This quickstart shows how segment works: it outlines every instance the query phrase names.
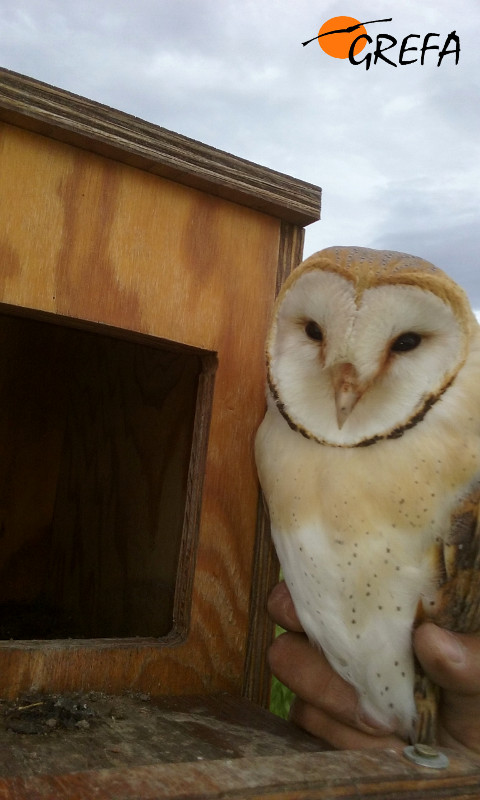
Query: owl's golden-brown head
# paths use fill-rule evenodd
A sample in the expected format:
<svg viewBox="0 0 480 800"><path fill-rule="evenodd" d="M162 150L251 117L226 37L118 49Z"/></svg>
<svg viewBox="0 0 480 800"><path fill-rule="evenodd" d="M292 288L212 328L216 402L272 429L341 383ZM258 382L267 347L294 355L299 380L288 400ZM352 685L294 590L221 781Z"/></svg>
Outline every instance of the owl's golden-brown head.
<svg viewBox="0 0 480 800"><path fill-rule="evenodd" d="M335 446L365 446L381 439L397 437L420 421L453 382L467 355L471 337L478 326L465 294L444 272L422 259L401 253L354 247L331 247L312 255L292 273L279 294L267 346L268 381L272 399L291 427L309 438Z"/></svg>

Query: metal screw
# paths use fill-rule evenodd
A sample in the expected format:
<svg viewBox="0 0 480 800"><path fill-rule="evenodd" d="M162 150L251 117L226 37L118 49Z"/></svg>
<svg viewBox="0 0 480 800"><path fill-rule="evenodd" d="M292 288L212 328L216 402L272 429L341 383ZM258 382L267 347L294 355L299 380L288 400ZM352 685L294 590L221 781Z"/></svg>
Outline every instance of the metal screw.
<svg viewBox="0 0 480 800"><path fill-rule="evenodd" d="M446 755L440 752L434 747L427 744L417 743L415 745L406 747L403 752L406 758L415 763L422 766L437 769L445 769L449 764L449 760Z"/></svg>
<svg viewBox="0 0 480 800"><path fill-rule="evenodd" d="M427 744L421 743L417 743L413 746L416 754L423 757L430 758L434 758L438 756L438 751L433 747Z"/></svg>

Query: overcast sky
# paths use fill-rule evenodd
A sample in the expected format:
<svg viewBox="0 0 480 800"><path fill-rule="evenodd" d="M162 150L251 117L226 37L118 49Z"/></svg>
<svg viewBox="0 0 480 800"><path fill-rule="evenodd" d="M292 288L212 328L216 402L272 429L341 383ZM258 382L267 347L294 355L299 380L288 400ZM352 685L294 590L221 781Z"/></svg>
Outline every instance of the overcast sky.
<svg viewBox="0 0 480 800"><path fill-rule="evenodd" d="M480 156L480 0L424 0L332 2L305 0L61 0L0 0L0 65L130 113L213 146L323 187L322 220L307 229L305 255L326 246L351 244L400 250L427 258L446 270L466 289L475 308L480 309L479 252ZM455 30L460 39L460 60L449 54L438 68L438 51L427 51L423 67L419 62L395 67L380 61L368 70L324 53L316 41L302 48L302 42L317 35L322 23L341 14L362 21L391 18L392 22L367 25L367 31L374 41L378 33L387 33L399 41L387 54L398 64L400 42L410 33L421 36L408 42L420 46L427 32L441 34L429 41L442 47L449 33ZM413 50L405 58L421 57ZM373 47L368 45L359 59Z"/></svg>

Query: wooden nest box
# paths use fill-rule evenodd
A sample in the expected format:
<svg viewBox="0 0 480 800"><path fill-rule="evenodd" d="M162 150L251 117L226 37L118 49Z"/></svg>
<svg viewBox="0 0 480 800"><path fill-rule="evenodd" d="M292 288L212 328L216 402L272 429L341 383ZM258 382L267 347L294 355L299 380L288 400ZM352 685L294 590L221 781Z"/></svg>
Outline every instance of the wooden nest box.
<svg viewBox="0 0 480 800"><path fill-rule="evenodd" d="M2 797L215 797L227 787L234 797L261 796L269 780L288 787L285 754L304 759L292 779L307 778L320 747L250 703L266 705L270 687L264 656L273 631L265 612L266 597L278 573L262 511L253 457L253 437L264 413L264 344L271 308L279 285L302 257L303 227L319 218L320 189L4 69L0 74L0 710L10 723L0 729L0 793ZM171 757L152 756L132 720L147 720L156 735L184 715L178 772ZM112 721L88 730L90 717L79 719L74 697L89 696L97 722L105 711L105 696L125 699L117 721L115 746L97 738L111 733ZM21 713L33 709L49 716L36 722L54 727L67 717L76 725L74 746L59 735L56 749L21 721ZM266 746L275 763L253 768L248 759L263 759ZM131 713L131 725L119 743L119 721ZM201 774L198 759L211 763ZM218 791L212 787L213 761Z"/></svg>
<svg viewBox="0 0 480 800"><path fill-rule="evenodd" d="M78 689L117 692L128 689L157 695L228 691L240 694L245 680L256 535L258 488L252 456L252 440L264 410L264 340L277 284L301 257L302 225L319 216L319 189L99 105L4 71L0 84L1 156L0 254L0 695L11 697L28 690L61 691Z"/></svg>

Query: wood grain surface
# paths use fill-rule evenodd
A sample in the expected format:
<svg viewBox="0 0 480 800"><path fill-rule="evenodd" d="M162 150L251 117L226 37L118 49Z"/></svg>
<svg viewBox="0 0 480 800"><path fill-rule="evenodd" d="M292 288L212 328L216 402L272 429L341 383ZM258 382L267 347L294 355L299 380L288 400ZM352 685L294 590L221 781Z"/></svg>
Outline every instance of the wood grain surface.
<svg viewBox="0 0 480 800"><path fill-rule="evenodd" d="M13 696L33 685L46 689L95 688L114 692L126 687L159 693L228 690L241 693L248 632L249 605L257 511L258 488L252 452L253 437L264 410L263 345L275 289L281 231L278 219L18 127L3 124L1 134L2 198L0 209L1 250L6 268L0 273L0 297L5 312L49 321L122 337L153 336L158 345L191 347L219 365L202 379L211 397L211 418L197 405L194 423L197 438L208 437L207 453L195 452L197 468L189 471L189 488L196 475L203 483L202 506L198 521L198 547L184 541L181 550L195 567L188 637L175 631L168 638L57 640L32 644L31 640L0 643L0 693ZM59 475L53 488L58 510L68 508L68 482L61 456L65 433L55 429L50 435L51 459ZM28 380L41 380L41 354L34 348L38 365ZM81 429L88 417L76 407L75 415ZM51 525L51 505L44 509L43 525ZM105 372L104 385L108 385L110 372L98 363L96 370ZM82 376L80 369L74 378L81 394ZM31 499L27 514L39 517ZM103 403L100 386L94 405ZM54 539L61 537L60 527L55 527ZM89 405L85 396L76 403ZM84 522L93 516L85 511Z"/></svg>
<svg viewBox="0 0 480 800"><path fill-rule="evenodd" d="M322 751L317 740L245 700L222 695L214 697L159 698L155 702L146 697L59 697L43 711L38 705L19 712L11 704L0 710L0 796L3 800L48 800L55 798L137 800L158 800L165 797L187 800L209 800L216 798L307 800L356 800L368 797L392 800L462 799L478 797L480 763L448 750L448 769L436 770L418 766L408 761L400 751L391 750L336 752ZM16 732L29 716L41 724L42 712L46 730L42 735Z"/></svg>
<svg viewBox="0 0 480 800"><path fill-rule="evenodd" d="M62 141L75 145L171 179L302 226L318 220L320 211L320 189L316 186L219 150L171 131L25 76L0 68L0 119Z"/></svg>
<svg viewBox="0 0 480 800"><path fill-rule="evenodd" d="M271 674L267 659L268 648L274 637L274 623L266 613L266 599L279 578L280 566L271 537L268 513L260 493L259 499L256 536L251 591L249 630L243 689L243 696L265 707L269 705L271 682ZM289 223L282 221L275 293L277 294L286 278L302 259L304 238L304 231Z"/></svg>

